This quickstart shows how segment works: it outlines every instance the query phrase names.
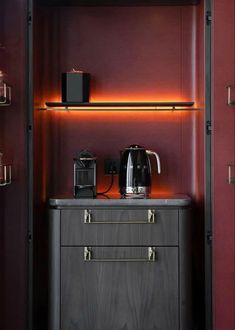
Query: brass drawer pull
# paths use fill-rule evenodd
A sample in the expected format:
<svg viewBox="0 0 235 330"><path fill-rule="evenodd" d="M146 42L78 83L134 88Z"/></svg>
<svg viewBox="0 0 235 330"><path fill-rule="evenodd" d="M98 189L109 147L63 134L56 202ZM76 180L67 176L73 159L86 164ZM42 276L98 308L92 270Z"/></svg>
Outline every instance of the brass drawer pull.
<svg viewBox="0 0 235 330"><path fill-rule="evenodd" d="M92 215L91 210L85 209L84 212L84 223L91 223Z"/></svg>
<svg viewBox="0 0 235 330"><path fill-rule="evenodd" d="M84 211L84 223L87 224L154 224L156 219L156 214L155 210L151 209L148 210L148 217L146 221L134 221L136 220L130 221L108 221L92 221L92 210L86 209Z"/></svg>
<svg viewBox="0 0 235 330"><path fill-rule="evenodd" d="M155 217L156 213L155 215L155 210L153 210L149 209L148 212L148 223L155 223Z"/></svg>
<svg viewBox="0 0 235 330"><path fill-rule="evenodd" d="M147 258L104 258L96 259L92 257L92 248L90 247L84 247L84 261L97 262L155 262L156 260L156 251L155 247L148 247L147 253Z"/></svg>

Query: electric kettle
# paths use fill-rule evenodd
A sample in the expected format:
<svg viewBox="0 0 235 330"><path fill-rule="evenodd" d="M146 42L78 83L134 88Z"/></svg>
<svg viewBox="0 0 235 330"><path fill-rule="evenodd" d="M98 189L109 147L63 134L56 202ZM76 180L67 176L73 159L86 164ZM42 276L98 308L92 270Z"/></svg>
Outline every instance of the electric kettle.
<svg viewBox="0 0 235 330"><path fill-rule="evenodd" d="M155 156L157 164L157 170L159 175L161 170L160 165L160 159L157 153L150 150L146 150L142 147L138 145L131 145L125 149L122 154L120 163L119 182L119 186L120 192L122 197L127 198L147 198L151 191L151 167L150 162L149 155Z"/></svg>

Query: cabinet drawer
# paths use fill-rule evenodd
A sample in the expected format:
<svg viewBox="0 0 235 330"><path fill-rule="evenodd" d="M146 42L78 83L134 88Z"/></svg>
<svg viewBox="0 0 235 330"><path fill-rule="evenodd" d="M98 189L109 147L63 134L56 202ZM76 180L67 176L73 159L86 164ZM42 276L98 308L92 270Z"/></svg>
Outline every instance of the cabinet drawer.
<svg viewBox="0 0 235 330"><path fill-rule="evenodd" d="M61 252L61 321L61 330L75 329L80 330L110 330L125 329L132 330L136 329L147 330L159 329L166 330L179 330L179 292L178 247L152 247L156 253L156 261L146 262L147 252L147 247L92 247L93 260L84 262L84 247L62 247ZM130 262L135 260L138 262Z"/></svg>
<svg viewBox="0 0 235 330"><path fill-rule="evenodd" d="M61 210L61 244L65 246L71 246L76 245L80 246L89 245L140 245L178 245L178 210L176 209L138 209L93 209L83 209Z"/></svg>

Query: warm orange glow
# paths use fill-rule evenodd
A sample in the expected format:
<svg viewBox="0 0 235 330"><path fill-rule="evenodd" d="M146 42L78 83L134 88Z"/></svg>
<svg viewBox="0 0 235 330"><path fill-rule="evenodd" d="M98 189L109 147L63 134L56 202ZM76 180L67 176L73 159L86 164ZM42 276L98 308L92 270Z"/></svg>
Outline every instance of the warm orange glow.
<svg viewBox="0 0 235 330"><path fill-rule="evenodd" d="M173 93L161 93L160 97L155 95L157 94L146 94L146 92L142 94L141 93L135 94L129 95L131 94L124 94L120 95L120 93L116 92L118 93L107 94L107 93L103 95L94 94L94 92L90 97L90 102L164 102L170 102L173 100L179 102L185 102L188 100L187 99L183 97Z"/></svg>
<svg viewBox="0 0 235 330"><path fill-rule="evenodd" d="M44 108L41 110L56 111L68 111L66 112L75 111L85 111L94 113L96 111L111 111L115 112L128 111L153 111L167 111L172 112L177 111L191 111L200 110L196 108L177 107L167 106L138 106L114 106L106 107L108 106L102 107L85 106L75 107L70 106L68 107L50 107Z"/></svg>
<svg viewBox="0 0 235 330"><path fill-rule="evenodd" d="M158 96L151 94L147 94L146 92L142 94L141 93L129 95L130 94L123 94L123 92L121 96L119 92L110 94L107 93L102 95L93 93L90 97L90 102L96 103L97 102L173 102L186 102L190 99L192 99L192 97L191 96L183 97L177 94L172 93L172 91L169 93L160 93L162 94ZM54 93L47 96L43 96L46 98L45 99L43 106L44 106L45 102L61 102L61 95L57 93ZM196 102L195 105L196 107Z"/></svg>
<svg viewBox="0 0 235 330"><path fill-rule="evenodd" d="M169 198L170 195L171 197L176 194L178 193L166 188L162 189L160 187L160 189L152 187L151 189L151 193L152 197L154 194L154 198Z"/></svg>
<svg viewBox="0 0 235 330"><path fill-rule="evenodd" d="M153 187L152 187L150 196L156 198L160 199L167 198L172 198L172 196L177 195L177 192L173 192L172 190L166 188L164 189L156 189L158 188L153 189ZM121 194L117 193L119 191L119 187L117 186L118 187L114 187L111 192L107 194L110 198L119 198ZM104 185L103 186L99 185L97 188L97 191L103 191L108 187ZM113 192L114 191L116 192Z"/></svg>
<svg viewBox="0 0 235 330"><path fill-rule="evenodd" d="M186 111L186 109L179 110L179 106L174 110L165 106L163 111L162 107L144 107L140 109L136 109L136 107L122 107L118 108L108 107L97 109L96 106L93 110L91 107L82 109L71 110L67 110L59 108L53 111L41 111L45 113L51 113L52 118L62 118L69 123L74 120L94 122L103 122L109 124L122 123L129 123L127 122L137 123L141 121L148 123L155 121L162 122L177 122L183 119L191 118L194 112L195 104L193 108L187 108L190 110ZM93 102L173 102L187 102L188 100L184 99L178 95L173 94L169 95L165 94L155 98L150 95L121 95L114 94L107 94L104 96L92 95L90 101ZM45 100L48 102L61 102L61 98L60 94L53 94ZM43 107L46 106L44 102Z"/></svg>
<svg viewBox="0 0 235 330"><path fill-rule="evenodd" d="M63 123L66 124L66 122L70 123L78 120L80 122L84 121L85 122L87 121L91 123L96 121L96 123L100 122L113 125L123 123L133 123L144 122L145 124L150 123L155 121L160 122L177 122L182 119L191 118L194 111L191 112L189 111L142 111L144 112L138 111L136 112L134 111L82 111L43 111L40 113L45 113L51 116L55 119L63 118Z"/></svg>
<svg viewBox="0 0 235 330"><path fill-rule="evenodd" d="M50 174L48 171L48 164L50 157L50 150L51 144L48 144L48 134L57 134L61 133L61 135L70 138L76 134L80 134L77 128L78 123L82 129L81 136L83 140L86 135L86 130L94 129L96 135L101 133L102 130L111 127L114 131L113 137L118 136L119 128L124 131L127 129L134 132L129 134L128 141L137 136L135 129L140 127L143 123L144 128L143 133L140 138L140 142L144 144L146 132L151 128L151 133L160 126L154 124L158 123L166 125L167 130L171 127L178 128L181 123L187 123L191 124L198 116L202 116L204 112L186 111L173 111L170 109L167 111L146 110L142 111L124 110L118 111L113 109L109 110L106 109L97 111L93 110L81 111L61 111L61 109L57 111L38 111L36 115L41 117L44 123L42 126L45 130L42 135L44 140L42 144L44 146L42 151L44 156L42 162L43 170L42 187L42 198L46 201L48 197L48 187L50 184ZM177 193L178 189L176 190L174 179L168 185L163 183L163 179L158 185L158 181L153 180L152 191L153 198L166 198ZM98 191L104 191L110 183L102 174L99 174ZM92 139L88 142L94 144L94 148L98 150L99 146L99 137L96 144L96 140ZM118 192L118 185L116 179L111 192ZM137 102L139 100L122 100L118 99L118 102L129 101ZM50 124L57 129L50 133ZM177 99L164 99L164 102L170 102ZM140 99L139 102L151 102L148 100L144 99ZM105 102L114 102L114 98L109 100L105 99ZM53 98L53 102L55 101L60 102L60 98ZM178 130L173 137L176 136L178 139ZM100 139L105 139L102 135ZM107 145L112 143L107 141ZM88 122L90 126L87 128ZM178 99L177 101L183 101ZM162 101L162 99L157 101Z"/></svg>

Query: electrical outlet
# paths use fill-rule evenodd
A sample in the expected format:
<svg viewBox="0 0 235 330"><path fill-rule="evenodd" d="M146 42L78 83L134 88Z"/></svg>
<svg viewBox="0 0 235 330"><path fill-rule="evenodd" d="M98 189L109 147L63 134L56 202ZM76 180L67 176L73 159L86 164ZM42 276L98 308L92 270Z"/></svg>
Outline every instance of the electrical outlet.
<svg viewBox="0 0 235 330"><path fill-rule="evenodd" d="M116 159L105 159L104 162L104 171L105 175L110 175L114 174L115 175L119 174L119 171L120 161Z"/></svg>

